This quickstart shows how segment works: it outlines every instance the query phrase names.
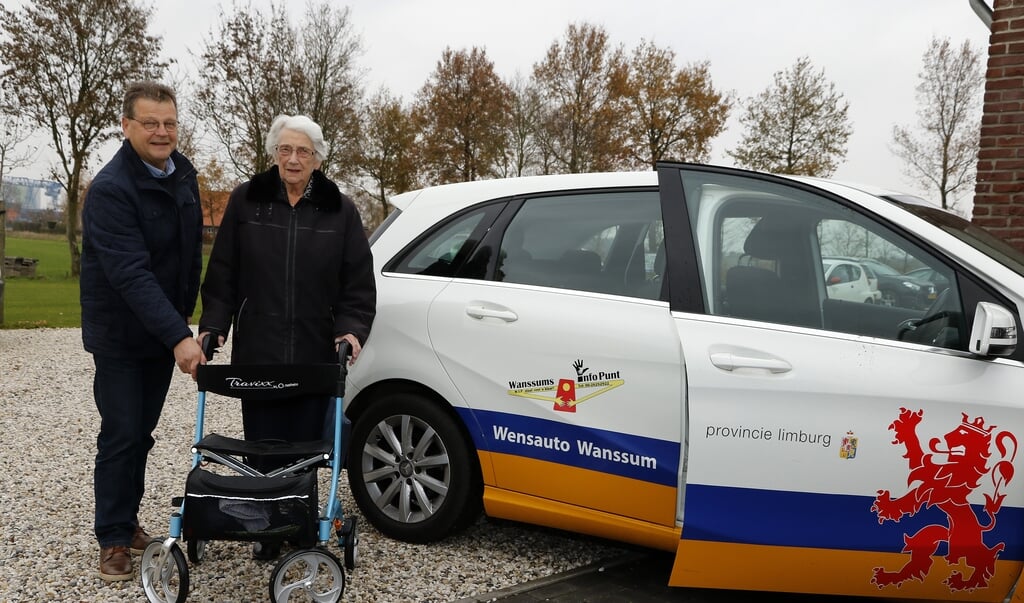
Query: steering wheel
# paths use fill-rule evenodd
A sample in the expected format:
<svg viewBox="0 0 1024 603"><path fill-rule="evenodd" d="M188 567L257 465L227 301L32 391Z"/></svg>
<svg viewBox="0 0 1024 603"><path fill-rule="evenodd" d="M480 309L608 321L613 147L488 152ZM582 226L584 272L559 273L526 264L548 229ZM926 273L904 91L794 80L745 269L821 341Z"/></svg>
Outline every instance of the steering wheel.
<svg viewBox="0 0 1024 603"><path fill-rule="evenodd" d="M957 327L959 314L951 293L951 288L945 288L920 318L908 319L900 323L898 327L897 340L936 344L941 345L945 329Z"/></svg>

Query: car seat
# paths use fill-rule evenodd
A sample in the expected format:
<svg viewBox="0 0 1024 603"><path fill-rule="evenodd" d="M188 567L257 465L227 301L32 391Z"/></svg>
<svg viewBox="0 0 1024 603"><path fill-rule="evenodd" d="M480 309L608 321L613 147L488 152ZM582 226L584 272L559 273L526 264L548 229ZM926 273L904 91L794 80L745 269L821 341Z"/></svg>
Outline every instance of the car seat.
<svg viewBox="0 0 1024 603"><path fill-rule="evenodd" d="M744 252L747 263L734 266L727 271L725 285L727 313L734 317L804 326L820 326L820 310L812 278L813 272L809 267L810 247L804 243L799 224L780 216L763 217L753 228L744 243ZM754 263L754 259L774 262L774 269L765 268Z"/></svg>
<svg viewBox="0 0 1024 603"><path fill-rule="evenodd" d="M573 289L589 291L603 291L607 289L604 285L602 275L602 261L600 255L593 251L580 249L570 249L565 251L557 262L559 275L562 280L561 284L553 283L557 286Z"/></svg>

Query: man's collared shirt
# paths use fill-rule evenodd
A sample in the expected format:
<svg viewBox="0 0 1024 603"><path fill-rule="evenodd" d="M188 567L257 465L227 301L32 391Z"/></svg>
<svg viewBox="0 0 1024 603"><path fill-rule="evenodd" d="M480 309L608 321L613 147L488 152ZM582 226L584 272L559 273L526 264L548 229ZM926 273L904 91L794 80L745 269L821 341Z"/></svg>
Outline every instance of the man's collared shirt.
<svg viewBox="0 0 1024 603"><path fill-rule="evenodd" d="M157 178L166 178L175 172L175 165L172 159L168 157L165 170L161 170L153 166L146 162L143 162L146 167L153 176Z"/></svg>

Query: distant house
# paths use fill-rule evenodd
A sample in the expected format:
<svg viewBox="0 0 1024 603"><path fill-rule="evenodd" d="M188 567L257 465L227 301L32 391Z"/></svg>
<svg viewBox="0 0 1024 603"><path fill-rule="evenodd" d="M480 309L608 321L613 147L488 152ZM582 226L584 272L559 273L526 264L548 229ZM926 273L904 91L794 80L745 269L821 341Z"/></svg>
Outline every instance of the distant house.
<svg viewBox="0 0 1024 603"><path fill-rule="evenodd" d="M21 212L21 203L5 203L5 218L8 223L16 222L20 220Z"/></svg>
<svg viewBox="0 0 1024 603"><path fill-rule="evenodd" d="M201 191L202 198L201 200L203 213L204 235L205 242L212 242L215 237L223 216L226 207L230 192L226 191Z"/></svg>

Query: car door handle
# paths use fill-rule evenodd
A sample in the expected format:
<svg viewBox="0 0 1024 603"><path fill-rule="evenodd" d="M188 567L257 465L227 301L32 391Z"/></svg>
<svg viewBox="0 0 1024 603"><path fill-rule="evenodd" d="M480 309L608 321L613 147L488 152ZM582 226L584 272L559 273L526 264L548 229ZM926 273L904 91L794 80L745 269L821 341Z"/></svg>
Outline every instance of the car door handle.
<svg viewBox="0 0 1024 603"><path fill-rule="evenodd" d="M507 322L513 322L518 319L518 315L514 312L510 310L490 307L479 305L475 305L466 307L466 313L470 316L477 319L494 318Z"/></svg>
<svg viewBox="0 0 1024 603"><path fill-rule="evenodd" d="M724 370L732 371L745 368L765 370L772 373L783 373L792 370L792 366L783 360L776 358L769 358L749 356L728 352L717 352L709 354L711 361L715 366Z"/></svg>

